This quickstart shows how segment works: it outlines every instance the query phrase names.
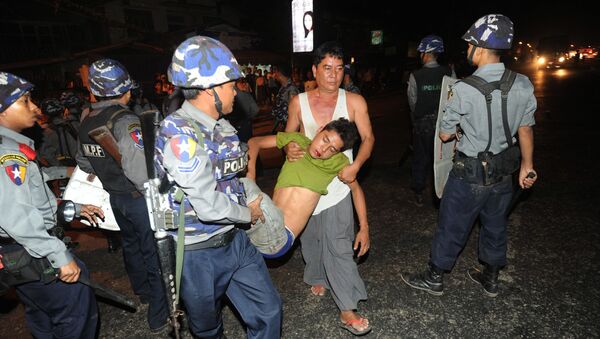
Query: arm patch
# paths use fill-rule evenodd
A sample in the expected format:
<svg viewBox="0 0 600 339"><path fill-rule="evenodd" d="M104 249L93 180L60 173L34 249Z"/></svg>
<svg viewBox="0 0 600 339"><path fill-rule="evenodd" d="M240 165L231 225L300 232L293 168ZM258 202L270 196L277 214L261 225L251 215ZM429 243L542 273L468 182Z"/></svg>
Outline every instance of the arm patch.
<svg viewBox="0 0 600 339"><path fill-rule="evenodd" d="M194 158L196 150L197 144L195 140L191 137L186 135L179 135L179 136L172 138L169 143L172 151L176 158L182 162L187 162Z"/></svg>

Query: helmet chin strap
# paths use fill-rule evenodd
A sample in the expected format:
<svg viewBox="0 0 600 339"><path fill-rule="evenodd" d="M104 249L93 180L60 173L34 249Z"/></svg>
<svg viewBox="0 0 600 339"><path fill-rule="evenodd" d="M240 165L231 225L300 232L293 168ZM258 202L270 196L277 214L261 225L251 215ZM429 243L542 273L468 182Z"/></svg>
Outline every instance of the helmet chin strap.
<svg viewBox="0 0 600 339"><path fill-rule="evenodd" d="M473 58L475 51L478 47L474 45L472 45L471 51L467 57L467 60L470 65L473 65Z"/></svg>
<svg viewBox="0 0 600 339"><path fill-rule="evenodd" d="M224 117L224 115L222 111L222 103L215 89L213 88L212 87L212 91L215 101L215 107L219 115L218 114L218 120Z"/></svg>

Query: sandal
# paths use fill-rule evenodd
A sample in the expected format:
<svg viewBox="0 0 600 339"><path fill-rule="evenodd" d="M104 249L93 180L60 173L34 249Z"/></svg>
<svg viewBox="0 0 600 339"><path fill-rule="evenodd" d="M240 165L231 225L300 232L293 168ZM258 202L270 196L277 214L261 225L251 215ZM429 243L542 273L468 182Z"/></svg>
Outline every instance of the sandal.
<svg viewBox="0 0 600 339"><path fill-rule="evenodd" d="M357 329L354 325L363 325L363 321L368 319L361 317L355 319L351 319L347 321L342 321L342 325L339 325L343 328L347 330L356 336L361 336L366 334L370 332L372 328L371 327L369 323L365 328L361 330Z"/></svg>

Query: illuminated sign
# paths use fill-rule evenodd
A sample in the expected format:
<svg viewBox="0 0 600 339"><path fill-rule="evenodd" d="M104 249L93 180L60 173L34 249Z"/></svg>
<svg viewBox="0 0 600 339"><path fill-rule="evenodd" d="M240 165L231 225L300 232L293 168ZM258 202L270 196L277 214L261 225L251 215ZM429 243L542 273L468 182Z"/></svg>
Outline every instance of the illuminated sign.
<svg viewBox="0 0 600 339"><path fill-rule="evenodd" d="M292 18L293 40L293 52L309 52L313 51L313 38L314 34L313 25L313 4L312 0L292 0Z"/></svg>
<svg viewBox="0 0 600 339"><path fill-rule="evenodd" d="M375 31L371 31L371 44L374 45L381 45L383 41L383 31L381 30L373 30Z"/></svg>

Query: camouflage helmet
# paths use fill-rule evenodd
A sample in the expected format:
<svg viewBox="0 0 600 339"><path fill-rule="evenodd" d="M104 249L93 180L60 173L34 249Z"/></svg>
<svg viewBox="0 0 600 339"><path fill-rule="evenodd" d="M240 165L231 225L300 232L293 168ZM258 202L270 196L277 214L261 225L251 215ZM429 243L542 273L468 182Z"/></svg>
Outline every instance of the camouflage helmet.
<svg viewBox="0 0 600 339"><path fill-rule="evenodd" d="M422 39L416 50L422 53L440 53L444 52L444 47L443 40L441 37L434 35L428 35Z"/></svg>
<svg viewBox="0 0 600 339"><path fill-rule="evenodd" d="M507 17L501 14L489 14L478 19L468 30L462 37L462 39L477 47L502 50L505 49L510 49L512 46L514 29L512 21Z"/></svg>
<svg viewBox="0 0 600 339"><path fill-rule="evenodd" d="M168 70L168 76L170 81L175 87L207 89L245 76L236 59L227 47L220 42L212 38L203 36L196 36L186 40L179 45L175 51L172 58L172 62Z"/></svg>
<svg viewBox="0 0 600 339"><path fill-rule="evenodd" d="M3 112L23 95L31 90L35 86L24 79L10 73L4 72L0 72L0 112Z"/></svg>
<svg viewBox="0 0 600 339"><path fill-rule="evenodd" d="M60 101L62 105L69 109L74 108L79 108L83 103L80 97L75 94L74 92L70 91L65 91L61 93L60 97Z"/></svg>
<svg viewBox="0 0 600 339"><path fill-rule="evenodd" d="M132 83L130 76L126 69L122 64L115 60L109 59L102 59L92 63L89 69L89 80L90 90L95 96L104 97L110 97L122 95L131 89Z"/></svg>
<svg viewBox="0 0 600 339"><path fill-rule="evenodd" d="M40 103L40 107L43 113L44 114L49 116L50 117L55 117L60 115L64 113L65 107L58 99L52 98L48 98L44 100Z"/></svg>

